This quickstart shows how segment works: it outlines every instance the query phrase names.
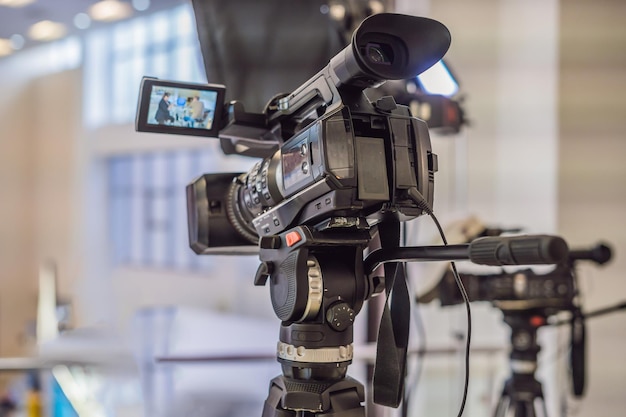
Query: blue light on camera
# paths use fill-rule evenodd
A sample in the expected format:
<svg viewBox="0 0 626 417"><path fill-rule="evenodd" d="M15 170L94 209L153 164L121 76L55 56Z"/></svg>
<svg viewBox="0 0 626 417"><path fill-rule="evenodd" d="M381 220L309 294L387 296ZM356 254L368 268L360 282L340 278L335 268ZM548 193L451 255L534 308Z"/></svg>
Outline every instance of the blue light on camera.
<svg viewBox="0 0 626 417"><path fill-rule="evenodd" d="M459 85L444 62L440 60L429 69L417 76L417 80L422 90L428 94L435 94L450 97L454 96L459 90Z"/></svg>

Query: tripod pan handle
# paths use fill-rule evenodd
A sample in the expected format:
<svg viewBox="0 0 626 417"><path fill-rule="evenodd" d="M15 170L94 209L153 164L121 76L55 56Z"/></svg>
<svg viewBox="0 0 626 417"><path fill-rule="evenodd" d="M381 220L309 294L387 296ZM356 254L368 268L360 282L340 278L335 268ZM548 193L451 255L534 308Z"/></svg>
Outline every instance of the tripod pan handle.
<svg viewBox="0 0 626 417"><path fill-rule="evenodd" d="M471 262L478 264L495 266L510 265L521 265L554 264L561 262L568 256L569 250L566 242L561 237L545 235L525 235L527 236L504 237L488 237L476 239L469 244L469 257Z"/></svg>

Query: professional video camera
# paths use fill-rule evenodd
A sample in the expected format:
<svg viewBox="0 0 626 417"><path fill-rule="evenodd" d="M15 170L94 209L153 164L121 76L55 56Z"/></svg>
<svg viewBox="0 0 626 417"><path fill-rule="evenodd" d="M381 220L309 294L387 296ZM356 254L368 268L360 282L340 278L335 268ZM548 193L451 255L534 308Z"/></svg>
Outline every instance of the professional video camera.
<svg viewBox="0 0 626 417"><path fill-rule="evenodd" d="M512 375L505 385L494 415L496 417L507 415L507 410L512 410L515 417L536 416L535 406L536 400L543 400L543 390L540 382L535 379L534 374L537 367L537 355L540 349L537 339L537 330L541 327L552 324L569 324L571 328L570 337L570 368L572 393L576 398L584 395L586 362L585 357L586 344L585 318L591 316L582 312L580 301L580 292L576 278L575 266L578 261L590 261L602 266L611 259L611 250L608 245L600 243L590 248L570 250L568 257L561 262L551 272L538 274L530 269L519 270L494 274L459 274L470 301L486 301L502 311L504 322L511 327L511 350L510 355ZM434 288L418 297L418 302L429 302L438 298L444 307L465 302L458 294L455 278L449 269ZM563 322L555 322L557 314L568 311L570 318ZM625 306L621 305L614 308L603 310L601 314L615 311ZM543 415L547 415L543 402Z"/></svg>
<svg viewBox="0 0 626 417"><path fill-rule="evenodd" d="M437 169L437 157L432 153L427 126L423 121L411 117L406 107L397 106L390 96L371 104L361 92L366 88L378 86L388 79L404 79L420 73L439 60L447 50L450 40L448 30L435 20L382 13L367 19L354 34L353 42L335 57L326 67L291 94L272 100L265 114L247 114L240 103L230 103L226 112L222 113L223 87L166 82L148 78L143 81L136 130L221 137L224 152L265 158L245 174L205 175L188 187L190 232L195 253L234 253L232 246L257 245L259 236L274 235L296 225L315 225L341 216L342 222L329 222L326 227L368 227L355 219L366 218L372 223L390 215L402 220L414 218L423 212L410 194L423 195L427 204L432 206L434 173ZM159 124L157 102L167 92L184 106L189 95L205 96L210 105L207 111L208 124L187 124L184 116Z"/></svg>
<svg viewBox="0 0 626 417"><path fill-rule="evenodd" d="M541 310L547 315L555 314L561 311L573 309L578 293L575 283L573 267L576 261L584 260L594 262L601 265L611 259L611 250L606 244L599 244L589 249L571 250L566 262L561 263L548 273L537 274L532 269L527 269L491 274L471 274L461 273L460 275L468 294L470 301L484 301L491 302L494 306L506 311ZM418 298L419 302L428 302L436 298L440 300L442 306L459 304L463 302L458 293L452 272L448 270L441 279L435 288Z"/></svg>
<svg viewBox="0 0 626 417"><path fill-rule="evenodd" d="M263 416L286 416L301 412L363 416L364 389L361 384L345 375L353 356L353 323L365 300L385 289L395 303L408 301L403 260L468 260L489 265L555 263L568 253L566 243L560 238L538 236L513 240L491 238L453 247L403 248L406 252L396 253L400 240L400 223L432 211L434 179L438 158L432 153L427 125L388 96L371 103L362 92L392 79L411 79L441 59L450 45L450 34L444 25L431 19L394 14L376 14L361 22L349 45L329 61L328 65L291 93L274 97L261 114L245 112L242 104L234 101L224 106L225 86L189 84L146 78L142 81L136 127L141 131L220 137L223 153L263 158L246 173L205 174L187 187L189 237L192 249L199 254L227 254L258 253L261 263L253 282L262 286L269 280L273 309L282 322L277 352L283 374L272 381ZM394 361L394 367L376 365L374 401L397 407L402 395L407 342L408 320L386 305L378 340L394 344L379 349L387 361ZM364 259L364 254L376 241L381 248ZM377 266L385 262L383 277L377 276ZM399 340L394 338L396 330L406 328ZM389 323L394 318L404 323Z"/></svg>

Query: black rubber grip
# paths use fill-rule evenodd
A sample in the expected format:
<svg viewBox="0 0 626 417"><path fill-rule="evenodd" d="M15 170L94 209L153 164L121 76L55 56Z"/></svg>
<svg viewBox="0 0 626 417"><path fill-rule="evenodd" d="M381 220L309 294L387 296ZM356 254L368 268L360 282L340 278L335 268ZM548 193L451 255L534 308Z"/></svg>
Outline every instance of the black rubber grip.
<svg viewBox="0 0 626 417"><path fill-rule="evenodd" d="M554 264L561 262L567 257L569 252L567 244L561 237L545 235L525 235L527 236L503 237L488 237L476 239L470 243L469 248L470 259L473 263L485 265L499 266L506 265L521 265Z"/></svg>

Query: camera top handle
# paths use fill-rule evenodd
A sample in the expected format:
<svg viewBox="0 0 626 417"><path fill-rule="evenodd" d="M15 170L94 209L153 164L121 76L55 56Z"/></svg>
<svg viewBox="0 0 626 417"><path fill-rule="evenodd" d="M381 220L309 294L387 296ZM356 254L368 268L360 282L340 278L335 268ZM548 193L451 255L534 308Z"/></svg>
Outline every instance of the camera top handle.
<svg viewBox="0 0 626 417"><path fill-rule="evenodd" d="M427 18L385 13L371 16L363 21L354 33L351 43L330 60L329 64L292 93L278 100L276 110L269 118L270 122L279 121L284 118L308 114L315 109L324 108L323 114L334 109L342 101L347 105L359 100L363 89L376 87L388 80L408 79L421 73L443 58L450 45L451 40L449 30L438 21Z"/></svg>
<svg viewBox="0 0 626 417"><path fill-rule="evenodd" d="M237 153L245 156L268 157L286 140L307 125L302 122L310 118L315 119L335 110L342 105L357 108L362 105L364 89L379 86L387 80L407 79L416 76L430 67L442 58L448 50L451 40L449 30L438 21L426 18L387 13L382 13L366 18L354 33L350 44L330 60L329 64L291 93L274 98L267 107L265 115L246 113L240 103L234 102L229 105L228 117L219 135L224 153Z"/></svg>

